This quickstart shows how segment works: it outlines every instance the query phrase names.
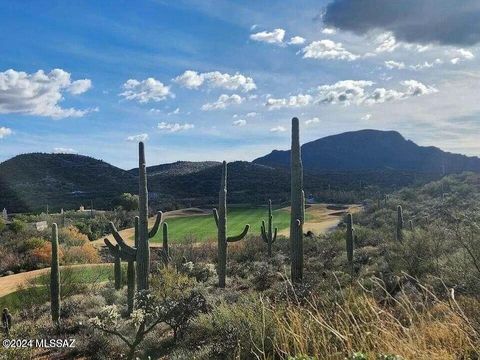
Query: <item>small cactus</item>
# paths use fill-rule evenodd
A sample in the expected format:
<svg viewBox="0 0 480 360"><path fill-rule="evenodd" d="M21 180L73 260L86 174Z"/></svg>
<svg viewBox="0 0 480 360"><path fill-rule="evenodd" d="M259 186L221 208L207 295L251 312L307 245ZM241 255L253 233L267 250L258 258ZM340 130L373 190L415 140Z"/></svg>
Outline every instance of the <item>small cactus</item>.
<svg viewBox="0 0 480 360"><path fill-rule="evenodd" d="M163 242L162 255L165 268L166 267L168 267L169 260L170 260L169 256L168 237L168 225L167 223L163 223Z"/></svg>
<svg viewBox="0 0 480 360"><path fill-rule="evenodd" d="M410 231L414 231L414 225L413 220L409 220L409 225Z"/></svg>
<svg viewBox="0 0 480 360"><path fill-rule="evenodd" d="M52 235L51 242L52 246L51 263L50 281L51 303L51 318L54 323L58 324L60 319L60 284L59 261L58 229L57 224L53 222L52 227Z"/></svg>
<svg viewBox="0 0 480 360"><path fill-rule="evenodd" d="M303 231L305 204L305 198L303 188L303 169L301 155L301 150L299 136L299 122L298 118L292 118L292 133L291 156L291 212L290 231L291 253L291 277L293 282L302 282L303 278Z"/></svg>
<svg viewBox="0 0 480 360"><path fill-rule="evenodd" d="M12 316L7 308L4 308L2 314L2 326L4 330L6 337L9 337L12 324Z"/></svg>
<svg viewBox="0 0 480 360"><path fill-rule="evenodd" d="M272 257L272 245L275 241L277 236L277 232L278 230L276 226L272 232L272 224L273 220L272 209L272 204L271 200L269 200L268 205L268 223L267 227L264 220L262 220L261 231L261 235L267 246L268 257Z"/></svg>
<svg viewBox="0 0 480 360"><path fill-rule="evenodd" d="M403 232L404 224L403 211L401 205L398 205L397 208L397 214L396 233L396 238L398 241L402 241L403 239Z"/></svg>
<svg viewBox="0 0 480 360"><path fill-rule="evenodd" d="M353 275L353 262L354 240L354 234L353 221L353 217L351 213L350 213L348 214L347 215L347 219L346 240L346 245L347 257L348 263L352 273Z"/></svg>
<svg viewBox="0 0 480 360"><path fill-rule="evenodd" d="M217 270L219 281L219 287L224 289L226 281L226 272L227 250L228 242L235 242L243 239L247 235L249 228L248 223L245 227L242 233L236 236L227 236L227 164L224 160L222 167L222 173L221 184L219 194L219 205L218 210L213 208L213 215L218 231L218 263Z"/></svg>

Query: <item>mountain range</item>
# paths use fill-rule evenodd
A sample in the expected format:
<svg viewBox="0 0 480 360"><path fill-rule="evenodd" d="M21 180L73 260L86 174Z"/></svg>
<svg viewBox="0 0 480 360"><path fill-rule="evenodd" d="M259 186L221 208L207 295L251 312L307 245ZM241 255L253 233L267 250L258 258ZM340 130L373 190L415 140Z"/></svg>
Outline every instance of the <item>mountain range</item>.
<svg viewBox="0 0 480 360"><path fill-rule="evenodd" d="M445 152L435 147L422 147L404 138L396 131L361 130L325 137L302 145L302 157L304 168L304 180L306 193L326 201L353 201L365 196L391 190L415 182L427 181L447 173L467 171L480 172L480 158ZM19 155L0 164L0 208L4 207L13 212L42 211L48 206L53 210L78 208L81 204L87 206L93 201L96 208L111 208L120 194L124 192L136 193L138 169L124 170L97 159L80 155L31 153ZM180 161L173 163L147 167L151 204L163 209L187 206L212 204L216 202L221 171L221 163L213 161L197 162ZM288 202L289 190L289 170L290 152L275 150L270 153L251 162L237 161L229 164L229 202L234 203L262 203L271 198L278 202Z"/></svg>

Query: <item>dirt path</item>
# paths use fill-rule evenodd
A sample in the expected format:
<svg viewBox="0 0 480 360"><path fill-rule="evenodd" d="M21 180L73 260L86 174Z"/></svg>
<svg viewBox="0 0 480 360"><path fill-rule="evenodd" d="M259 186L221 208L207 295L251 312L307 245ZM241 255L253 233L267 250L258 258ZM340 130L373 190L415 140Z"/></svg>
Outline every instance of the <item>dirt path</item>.
<svg viewBox="0 0 480 360"><path fill-rule="evenodd" d="M346 205L347 209L336 210L328 209L326 204L312 204L306 209L306 213L309 215L309 220L305 222L304 229L304 233L310 231L317 235L331 230L336 227L341 220L343 215L347 212L355 213L361 211L361 206L357 205ZM289 236L289 227L279 232L279 235Z"/></svg>
<svg viewBox="0 0 480 360"><path fill-rule="evenodd" d="M31 280L35 279L36 277L40 276L49 272L50 268L45 268L37 270L1 277L0 278L0 297L7 295L16 291L21 286L28 286ZM61 266L60 269L64 268L79 267L85 267L108 266L112 265L109 263L102 263L100 264L87 264L69 265Z"/></svg>

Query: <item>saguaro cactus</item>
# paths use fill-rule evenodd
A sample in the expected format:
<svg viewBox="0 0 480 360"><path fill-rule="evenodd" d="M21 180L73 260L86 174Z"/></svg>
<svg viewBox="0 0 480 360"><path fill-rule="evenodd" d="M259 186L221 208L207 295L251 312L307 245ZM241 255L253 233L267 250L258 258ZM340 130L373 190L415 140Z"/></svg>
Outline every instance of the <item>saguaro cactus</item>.
<svg viewBox="0 0 480 360"><path fill-rule="evenodd" d="M291 253L291 277L293 282L302 282L303 276L303 231L305 204L305 200L303 188L303 169L301 157L301 151L299 137L299 122L298 118L293 118L292 123L291 163L291 212L290 231Z"/></svg>
<svg viewBox="0 0 480 360"><path fill-rule="evenodd" d="M4 330L6 337L8 338L10 334L10 330L12 325L12 316L9 311L8 308L4 308L2 312L2 326Z"/></svg>
<svg viewBox="0 0 480 360"><path fill-rule="evenodd" d="M52 223L52 236L51 241L52 247L51 264L50 281L51 303L51 318L54 323L58 323L60 319L60 284L59 261L59 255L58 232L58 228L56 223Z"/></svg>
<svg viewBox="0 0 480 360"><path fill-rule="evenodd" d="M409 225L410 231L414 231L414 225L413 220L409 220Z"/></svg>
<svg viewBox="0 0 480 360"><path fill-rule="evenodd" d="M120 247L118 244L115 246L114 259L114 276L115 288L116 290L120 290L122 286L121 281L121 262L120 251Z"/></svg>
<svg viewBox="0 0 480 360"><path fill-rule="evenodd" d="M168 237L168 224L164 222L163 225L163 243L162 254L163 258L164 266L167 267L169 262L169 256Z"/></svg>
<svg viewBox="0 0 480 360"><path fill-rule="evenodd" d="M272 224L273 220L272 209L272 204L271 200L269 200L268 205L268 226L267 228L264 220L262 220L261 230L261 234L263 239L267 244L267 248L268 256L271 257L272 255L272 245L275 241L277 236L277 228L276 226L273 232L272 229Z"/></svg>
<svg viewBox="0 0 480 360"><path fill-rule="evenodd" d="M145 158L144 145L142 141L139 144L139 219L136 233L138 233L138 240L135 248L127 245L116 229L113 223L110 223L112 234L120 247L120 252L121 258L127 261L136 261L136 277L138 290L146 290L149 288L150 256L149 239L155 236L159 228L162 221L162 212L158 212L154 226L149 232L148 227L148 200L147 179ZM109 248L114 247L107 238L104 240L106 244Z"/></svg>
<svg viewBox="0 0 480 360"><path fill-rule="evenodd" d="M398 205L397 208L397 214L396 233L396 238L398 241L402 241L403 239L403 230L404 224L403 211L401 205Z"/></svg>
<svg viewBox="0 0 480 360"><path fill-rule="evenodd" d="M249 228L248 223L245 227L242 233L236 236L227 236L227 164L224 160L222 168L222 173L221 184L219 194L219 205L218 210L214 208L213 210L213 214L218 230L218 263L217 272L219 279L219 287L224 289L226 280L226 272L227 248L228 242L235 242L241 240L247 235Z"/></svg>
<svg viewBox="0 0 480 360"><path fill-rule="evenodd" d="M354 234L353 221L353 217L351 213L350 213L348 214L347 215L347 219L346 240L346 244L347 258L350 269L353 275L353 262L354 240Z"/></svg>

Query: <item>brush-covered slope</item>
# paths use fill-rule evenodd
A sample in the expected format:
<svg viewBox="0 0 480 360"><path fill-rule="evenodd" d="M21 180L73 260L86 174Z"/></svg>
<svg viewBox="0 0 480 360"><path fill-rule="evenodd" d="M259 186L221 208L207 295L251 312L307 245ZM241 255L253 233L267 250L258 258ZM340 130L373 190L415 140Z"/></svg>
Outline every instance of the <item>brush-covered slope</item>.
<svg viewBox="0 0 480 360"><path fill-rule="evenodd" d="M89 206L92 199L96 208L109 208L113 198L124 192L132 192L136 190L136 177L126 171L113 166L103 161L94 159L90 157L72 154L55 154L31 153L17 156L0 164L0 208L5 207L11 211L32 211L45 210L47 205L53 210L59 211L59 207L70 208L77 208L81 205Z"/></svg>
<svg viewBox="0 0 480 360"><path fill-rule="evenodd" d="M476 157L469 157L462 155L445 152L435 147L422 147L409 140L405 139L401 134L395 131L362 130L325 137L302 145L302 157L305 170L316 172L399 170L432 173L471 171L480 171L480 159ZM269 155L255 159L254 163L275 167L288 167L290 162L290 150L282 151L274 150Z"/></svg>

